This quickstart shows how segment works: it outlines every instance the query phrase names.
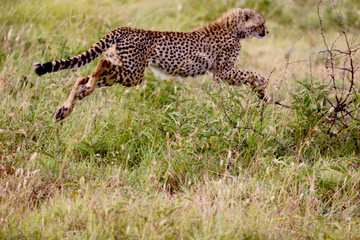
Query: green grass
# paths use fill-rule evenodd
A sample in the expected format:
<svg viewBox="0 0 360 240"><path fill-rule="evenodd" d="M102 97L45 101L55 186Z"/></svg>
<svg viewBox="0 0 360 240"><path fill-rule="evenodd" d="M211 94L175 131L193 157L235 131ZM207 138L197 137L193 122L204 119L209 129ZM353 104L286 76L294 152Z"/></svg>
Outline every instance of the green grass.
<svg viewBox="0 0 360 240"><path fill-rule="evenodd" d="M225 116L219 87L209 76L183 80L161 80L146 71L145 82L138 87L127 89L120 85L96 90L94 94L79 102L69 118L59 123L54 121L54 111L66 100L76 76L89 75L96 62L74 72L66 71L37 77L32 70L32 63L64 58L83 52L110 30L123 26L160 30L188 31L200 24L214 20L227 10L236 7L248 7L258 10L266 17L270 35L264 40L245 40L237 67L253 69L267 77L275 67L268 89L269 93L274 93L283 74L289 49L299 37L291 56L291 60L313 59L312 74L318 79L324 78L323 56L318 54L323 48L316 12L317 3L313 1L233 1L229 0L215 1L148 1L82 0L73 2L56 0L42 1L5 1L0 6L0 29L3 34L0 43L0 239L360 239L360 167L359 131L354 131L347 137L329 146L327 144L349 133L349 128L335 138L329 138L319 120L316 109L303 107L304 98L316 105L318 95L295 82L307 83L310 78L309 62L300 62L290 65L277 98L295 106L293 110L274 105L265 105L252 94L247 86L233 88L223 84L224 105L232 109L239 116L229 113L237 125L255 128L262 133L235 129ZM342 1L339 9L348 28L356 32L360 25L357 15L358 1ZM329 1L324 1L322 11L326 37L336 39L339 29ZM240 145L234 155L228 154ZM312 111L309 118L304 111ZM284 149L275 140L288 147Z"/></svg>

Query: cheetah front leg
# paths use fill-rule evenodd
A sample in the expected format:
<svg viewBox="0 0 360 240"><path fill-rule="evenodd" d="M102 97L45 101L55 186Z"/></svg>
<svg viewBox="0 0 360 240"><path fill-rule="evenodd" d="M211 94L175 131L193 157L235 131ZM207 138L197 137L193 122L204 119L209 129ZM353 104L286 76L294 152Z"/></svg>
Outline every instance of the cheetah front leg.
<svg viewBox="0 0 360 240"><path fill-rule="evenodd" d="M250 85L251 89L256 92L261 99L265 99L265 85L267 84L267 80L263 77L253 71L235 69L235 65L240 49L240 42L224 50L218 54L215 64L212 71L214 72L215 76L225 81L231 85L241 85L245 83Z"/></svg>
<svg viewBox="0 0 360 240"><path fill-rule="evenodd" d="M226 81L228 84L238 86L243 84L244 83L248 84L251 88L254 91L258 94L259 98L264 99L265 95L265 87L267 83L266 79L255 72L246 70L230 69L232 70L226 71L224 70L217 73L217 77L218 77Z"/></svg>
<svg viewBox="0 0 360 240"><path fill-rule="evenodd" d="M231 85L241 85L244 83L250 85L251 89L256 92L261 99L265 100L265 87L268 81L263 77L253 71L235 69L235 64L237 60L241 47L240 42L236 42L219 52L214 65L211 69L215 75L217 77L225 81Z"/></svg>

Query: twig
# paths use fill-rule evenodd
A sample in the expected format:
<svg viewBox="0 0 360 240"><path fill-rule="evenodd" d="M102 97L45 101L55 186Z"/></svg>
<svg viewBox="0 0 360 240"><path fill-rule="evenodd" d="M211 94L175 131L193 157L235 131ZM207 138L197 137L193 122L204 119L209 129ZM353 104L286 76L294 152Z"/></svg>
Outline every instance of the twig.
<svg viewBox="0 0 360 240"><path fill-rule="evenodd" d="M325 45L326 49L326 51L329 55L330 56L331 72L330 76L332 80L334 86L336 86L335 79L334 61L333 53L328 46L324 33L323 25L322 20L320 13L320 6L322 2L322 0L320 0L318 4L317 11L320 25L321 33L324 45ZM336 89L335 90L335 95L337 102L338 100Z"/></svg>
<svg viewBox="0 0 360 240"><path fill-rule="evenodd" d="M283 104L282 103L277 101L277 102L274 103L276 104L286 108L293 109L294 109L294 107Z"/></svg>
<svg viewBox="0 0 360 240"><path fill-rule="evenodd" d="M297 39L293 44L289 50L287 54L286 60L287 60L283 73L281 80L280 78L280 83L278 87L277 86L277 91L275 92L274 97L275 99L275 97L278 93L281 88L287 72L288 67L291 63L290 62L290 57L293 50L296 44L301 38L301 37Z"/></svg>
<svg viewBox="0 0 360 240"><path fill-rule="evenodd" d="M326 142L326 147L329 147L336 143L340 142L349 137L350 137L353 132L359 128L359 126L356 126L352 128L349 133L345 135L340 138L327 143ZM316 145L321 145L325 143L323 142Z"/></svg>
<svg viewBox="0 0 360 240"><path fill-rule="evenodd" d="M238 145L236 149L235 148L231 155L234 155L240 148L246 140L247 137L249 133L249 131L247 131L247 132L240 144Z"/></svg>

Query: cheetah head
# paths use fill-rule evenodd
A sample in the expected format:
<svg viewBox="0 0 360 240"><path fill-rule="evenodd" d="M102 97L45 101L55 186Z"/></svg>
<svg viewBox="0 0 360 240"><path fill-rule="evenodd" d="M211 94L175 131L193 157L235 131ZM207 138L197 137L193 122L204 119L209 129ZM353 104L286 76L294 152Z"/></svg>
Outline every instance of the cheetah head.
<svg viewBox="0 0 360 240"><path fill-rule="evenodd" d="M255 37L260 39L265 37L269 32L266 27L265 24L266 21L264 17L258 13L252 10L248 9L237 9L238 11L238 22L237 26L238 34L241 38L250 38Z"/></svg>

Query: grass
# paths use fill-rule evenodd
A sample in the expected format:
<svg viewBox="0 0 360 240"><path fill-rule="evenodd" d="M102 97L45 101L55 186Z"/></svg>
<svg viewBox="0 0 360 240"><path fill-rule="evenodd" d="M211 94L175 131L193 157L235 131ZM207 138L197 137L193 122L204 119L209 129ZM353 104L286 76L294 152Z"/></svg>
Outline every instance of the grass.
<svg viewBox="0 0 360 240"><path fill-rule="evenodd" d="M317 53L323 48L314 1L211 1L116 1L112 0L100 1L85 0L75 1L19 1L3 1L0 7L0 30L4 33L0 43L0 239L360 239L360 157L358 131L328 147L320 142L334 141L322 133L320 123L305 119L301 112L273 105L262 108L262 103L245 87L232 88L223 84L224 105L232 108L239 117L230 115L239 126L253 126L263 133L234 129L224 114L219 87L208 76L184 80L159 80L146 71L145 82L136 88L126 89L120 85L96 90L90 97L78 103L70 118L60 123L54 121L54 112L67 97L76 77L89 74L97 62L73 72L67 71L37 77L33 72L32 63L68 57L84 51L109 31L119 26L126 26L150 29L187 31L198 25L215 19L230 8L248 6L262 12L268 20L269 36L263 40L244 40L238 67L253 69L266 76L275 68L267 91L274 93L284 72L286 57L292 45L297 42L291 54L291 60L312 59L311 73L318 79L324 78L323 57ZM302 86L296 83L310 81L310 70L308 62L298 62L288 66L283 85L277 97L292 105L291 93L298 94L305 92ZM358 1L344 1L338 6L346 24L355 33L360 25L357 15ZM339 30L329 2L324 1L322 11L326 35L330 40L336 38ZM290 151L275 143L274 139L287 146L297 143ZM240 145L234 155L228 154Z"/></svg>

